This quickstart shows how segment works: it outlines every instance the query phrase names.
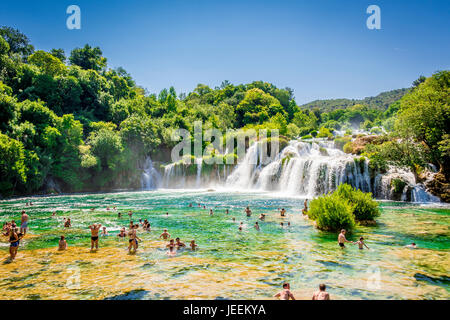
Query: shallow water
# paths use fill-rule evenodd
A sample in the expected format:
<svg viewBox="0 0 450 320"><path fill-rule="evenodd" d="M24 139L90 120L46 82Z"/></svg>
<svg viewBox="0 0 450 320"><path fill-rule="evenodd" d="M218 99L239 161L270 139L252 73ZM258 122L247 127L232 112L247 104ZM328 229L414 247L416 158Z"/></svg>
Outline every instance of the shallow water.
<svg viewBox="0 0 450 320"><path fill-rule="evenodd" d="M25 209L30 216L30 231L21 243L16 260L9 263L7 238L3 236L0 243L0 299L269 299L279 290L282 283L289 281L296 297L309 299L320 283L326 283L332 299L450 299L450 210L448 206L435 206L387 202L381 202L382 214L376 227L359 227L348 238L355 241L363 235L370 250L360 250L350 243L344 251L337 246L337 235L316 230L309 220L302 218L303 198L285 198L269 193L254 193L160 190L155 191L72 195L15 199L0 202L0 216L3 221L14 219L20 222L20 210ZM133 221L146 218L151 222L152 232L139 231L138 235L142 240L136 254L127 254L128 241L119 239L116 235L121 227L129 225L127 210L133 210ZM199 251L182 250L174 257L166 256L165 241L158 238L165 227L173 237L179 237L187 244L194 238L199 246ZM96 221L107 227L110 236L100 237L100 250L90 253L90 233L87 226ZM65 235L69 246L67 251L59 253L56 249L60 235ZM259 223L262 230L256 231L253 227L259 213L267 213L266 221ZM63 228L63 217L71 217L72 229ZM287 208L288 216L282 219L276 212L281 207ZM249 204L253 211L252 217L247 218L242 210ZM420 249L410 249L403 247L410 242L416 242ZM122 218L118 218L113 206L123 213ZM238 224L244 222L244 231L238 232ZM291 226L282 228L279 222L289 222ZM33 207L24 207L25 202L32 200ZM207 206L207 210L197 207L197 203ZM214 209L214 215L209 217L209 208ZM231 214L225 215L225 209L229 209ZM56 218L50 215L56 210Z"/></svg>

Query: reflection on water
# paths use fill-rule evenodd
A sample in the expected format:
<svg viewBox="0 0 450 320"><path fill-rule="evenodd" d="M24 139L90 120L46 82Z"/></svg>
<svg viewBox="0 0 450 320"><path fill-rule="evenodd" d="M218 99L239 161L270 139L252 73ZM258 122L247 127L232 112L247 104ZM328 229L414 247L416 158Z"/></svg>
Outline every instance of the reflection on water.
<svg viewBox="0 0 450 320"><path fill-rule="evenodd" d="M449 238L450 210L446 207L432 207L386 202L381 203L382 213L377 227L360 227L349 237L352 241L363 235L370 250L359 250L351 244L343 251L336 244L337 235L318 231L300 213L304 199L274 197L270 194L221 192L163 191L73 195L33 198L33 207L26 209L30 216L30 233L22 242L15 262L9 263L7 238L3 237L0 243L0 299L270 299L285 281L290 281L295 297L309 299L320 283L326 283L332 299L450 299L449 288L450 252ZM136 254L127 254L128 240L116 236L122 226L129 226L127 210L133 210L133 222L148 218L152 227L152 232L138 231L142 241ZM194 238L200 247L198 251L181 250L173 258L166 255L165 242L158 237L165 227L173 237L179 237L187 243ZM20 211L28 199L15 199L0 202L2 220L20 220ZM100 250L90 253L90 235L88 225L97 221L108 228L110 236L100 237ZM66 252L58 252L56 248L60 235L65 235L69 246ZM267 213L266 220L259 222L261 230L257 232L253 227L259 213ZM72 219L72 229L62 228L64 216ZM244 215L243 208L249 204L254 214L249 218ZM283 218L276 213L277 208L287 208L288 216ZM414 250L403 247L412 242L417 242L419 249ZM242 232L237 231L240 221L245 225ZM120 219L113 207L124 214ZM215 211L214 216L209 216L209 207ZM206 206L207 210L197 207L198 203ZM225 215L225 209L229 209L231 214ZM53 210L57 212L56 217L52 217ZM280 222L285 222L285 227L280 227Z"/></svg>

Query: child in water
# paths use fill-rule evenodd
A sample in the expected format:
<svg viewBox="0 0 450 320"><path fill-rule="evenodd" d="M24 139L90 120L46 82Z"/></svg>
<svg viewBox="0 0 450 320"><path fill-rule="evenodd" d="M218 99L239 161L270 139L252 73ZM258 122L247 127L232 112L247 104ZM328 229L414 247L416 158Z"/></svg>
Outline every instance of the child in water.
<svg viewBox="0 0 450 320"><path fill-rule="evenodd" d="M368 250L369 248L364 242L364 238L362 237L360 237L359 241L356 242L356 243L361 250L364 249L364 245Z"/></svg>

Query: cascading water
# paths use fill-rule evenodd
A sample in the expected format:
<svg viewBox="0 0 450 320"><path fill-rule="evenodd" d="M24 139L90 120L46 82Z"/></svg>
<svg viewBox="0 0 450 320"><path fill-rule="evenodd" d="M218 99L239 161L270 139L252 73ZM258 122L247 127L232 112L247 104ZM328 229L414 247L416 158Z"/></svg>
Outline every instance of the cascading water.
<svg viewBox="0 0 450 320"><path fill-rule="evenodd" d="M201 186L201 174L202 170L203 158L196 158L195 163L196 161L197 168L196 185L197 188Z"/></svg>
<svg viewBox="0 0 450 320"><path fill-rule="evenodd" d="M311 141L303 141L293 140L277 154L268 156L264 154L261 142L255 142L250 146L241 162L231 170L232 166L220 165L204 167L202 158L195 159L194 164L187 166L174 163L165 166L162 186L166 188L193 188L225 187L237 190L253 190L276 191L285 194L302 196L310 198L333 191L341 184L346 183L365 192L372 192L375 198L420 202L440 201L428 193L423 185L417 184L414 176L410 171L394 168L383 174L373 171L369 166L369 162L365 158L347 154L335 147L333 141L315 139ZM404 183L404 187L398 196L394 191L393 179L401 179Z"/></svg>
<svg viewBox="0 0 450 320"><path fill-rule="evenodd" d="M157 170L153 167L153 163L150 157L146 157L144 164L143 171L141 178L141 186L143 190L149 190L156 189L159 185L161 180L161 176Z"/></svg>
<svg viewBox="0 0 450 320"><path fill-rule="evenodd" d="M250 147L243 161L227 179L227 185L231 187L281 191L285 194L300 195L311 197L332 191L341 183L348 183L355 187L367 192L371 192L370 174L367 160L360 160L335 148L333 142L323 141L308 142L298 141L291 141L275 158L272 162L263 167L257 161L260 150L256 142Z"/></svg>

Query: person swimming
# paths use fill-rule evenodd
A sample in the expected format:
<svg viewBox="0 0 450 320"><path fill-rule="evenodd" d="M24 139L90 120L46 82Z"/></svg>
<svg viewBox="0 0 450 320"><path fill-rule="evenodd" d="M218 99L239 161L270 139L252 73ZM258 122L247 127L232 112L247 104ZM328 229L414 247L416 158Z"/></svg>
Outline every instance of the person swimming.
<svg viewBox="0 0 450 320"><path fill-rule="evenodd" d="M67 247L67 243L65 239L65 236L62 235L60 238L60 239L58 243L58 250L61 251L66 250L68 246Z"/></svg>
<svg viewBox="0 0 450 320"><path fill-rule="evenodd" d="M295 300L295 298L290 290L290 284L288 283L284 283L283 286L283 290L273 296L282 300L287 300L292 299L290 300Z"/></svg>
<svg viewBox="0 0 450 320"><path fill-rule="evenodd" d="M417 246L416 243L412 242L411 244L404 246L408 248L412 248L415 249L419 247Z"/></svg>
<svg viewBox="0 0 450 320"><path fill-rule="evenodd" d="M260 229L258 222L256 220L254 227L258 232Z"/></svg>
<svg viewBox="0 0 450 320"><path fill-rule="evenodd" d="M107 236L108 234L108 233L105 226L102 228L102 232L101 235L103 236Z"/></svg>
<svg viewBox="0 0 450 320"><path fill-rule="evenodd" d="M260 220L263 221L265 220L265 216L267 216L265 214L261 213L259 217Z"/></svg>
<svg viewBox="0 0 450 320"><path fill-rule="evenodd" d="M228 216L229 213L229 210L227 208L225 212Z"/></svg>

